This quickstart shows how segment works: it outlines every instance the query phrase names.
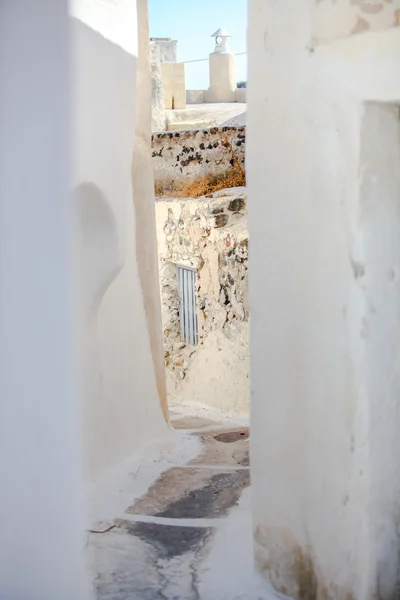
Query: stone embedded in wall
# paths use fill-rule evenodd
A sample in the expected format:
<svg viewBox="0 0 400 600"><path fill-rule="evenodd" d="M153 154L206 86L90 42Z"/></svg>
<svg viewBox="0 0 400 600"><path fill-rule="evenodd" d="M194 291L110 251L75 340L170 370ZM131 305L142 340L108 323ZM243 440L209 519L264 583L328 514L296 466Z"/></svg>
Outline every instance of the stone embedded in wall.
<svg viewBox="0 0 400 600"><path fill-rule="evenodd" d="M244 127L214 127L207 130L169 132L153 134L152 139L152 153L155 176L155 183L167 185L182 179L190 180L199 177L222 174L232 166L232 149L242 165L245 161L246 131Z"/></svg>
<svg viewBox="0 0 400 600"><path fill-rule="evenodd" d="M225 214L218 214L214 217L213 221L214 227L217 228L223 227L228 223L229 219L229 215Z"/></svg>
<svg viewBox="0 0 400 600"><path fill-rule="evenodd" d="M168 387L169 395L183 400L188 399L230 410L244 411L248 410L249 392L248 364L249 358L248 333L249 308L248 303L248 251L247 202L244 188L236 188L198 199L159 199L156 203L156 212L159 249L161 299ZM197 346L187 345L181 338L176 264L195 268L197 272L196 292L199 341Z"/></svg>
<svg viewBox="0 0 400 600"><path fill-rule="evenodd" d="M343 37L369 31L383 30L399 26L400 4L400 0L337 0L333 2L330 0L315 0L315 4L313 8L313 37L317 40L322 40Z"/></svg>
<svg viewBox="0 0 400 600"><path fill-rule="evenodd" d="M238 197L236 198L235 198L229 203L228 207L228 211L235 212L239 212L244 209L245 205L245 201L242 197Z"/></svg>

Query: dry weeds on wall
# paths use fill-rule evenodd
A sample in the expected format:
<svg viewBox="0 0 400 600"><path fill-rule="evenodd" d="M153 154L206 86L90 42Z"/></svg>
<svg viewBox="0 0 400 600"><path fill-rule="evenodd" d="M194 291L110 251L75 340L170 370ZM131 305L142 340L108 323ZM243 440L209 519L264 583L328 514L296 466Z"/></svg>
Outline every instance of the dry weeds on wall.
<svg viewBox="0 0 400 600"><path fill-rule="evenodd" d="M206 175L197 177L191 180L180 179L176 179L171 182L159 181L155 183L155 190L156 196L163 197L186 198L199 198L228 188L241 187L245 187L246 183L245 167L238 155L238 148L234 149L232 141L226 133L222 131L217 131L217 141L219 144L225 160L230 166L225 171L221 172L214 171Z"/></svg>

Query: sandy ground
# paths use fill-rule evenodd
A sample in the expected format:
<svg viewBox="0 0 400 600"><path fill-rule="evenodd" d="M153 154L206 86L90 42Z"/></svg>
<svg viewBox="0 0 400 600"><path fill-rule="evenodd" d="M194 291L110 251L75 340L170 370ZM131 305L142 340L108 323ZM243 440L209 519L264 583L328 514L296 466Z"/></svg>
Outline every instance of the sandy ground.
<svg viewBox="0 0 400 600"><path fill-rule="evenodd" d="M171 421L175 428L173 444L169 449L150 447L143 454L144 458L126 463L118 473L97 485L91 495L86 552L95 587L98 600L271 600L280 597L253 571L249 450L249 433L246 415L234 415L212 411L204 407L174 405L171 409Z"/></svg>

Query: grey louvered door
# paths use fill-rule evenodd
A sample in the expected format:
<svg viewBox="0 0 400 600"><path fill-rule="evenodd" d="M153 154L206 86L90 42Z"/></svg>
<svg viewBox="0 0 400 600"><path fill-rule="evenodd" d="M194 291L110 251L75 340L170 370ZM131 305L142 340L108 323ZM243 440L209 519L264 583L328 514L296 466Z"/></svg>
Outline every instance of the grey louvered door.
<svg viewBox="0 0 400 600"><path fill-rule="evenodd" d="M177 267L178 281L179 299L180 301L179 310L181 329L181 338L189 344L196 345L198 340L197 323L196 298L196 273L195 269L178 265Z"/></svg>

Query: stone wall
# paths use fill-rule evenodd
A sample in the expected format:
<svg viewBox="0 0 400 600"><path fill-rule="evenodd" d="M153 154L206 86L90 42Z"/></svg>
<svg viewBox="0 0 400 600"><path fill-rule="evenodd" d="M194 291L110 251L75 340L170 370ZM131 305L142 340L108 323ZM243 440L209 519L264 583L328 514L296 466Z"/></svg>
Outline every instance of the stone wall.
<svg viewBox="0 0 400 600"><path fill-rule="evenodd" d="M232 149L238 157L241 163L245 163L245 151L246 133L244 127L215 127L205 130L167 132L152 134L152 153L156 184L161 183L168 184L183 178L193 179L197 177L222 173L229 169L232 163Z"/></svg>
<svg viewBox="0 0 400 600"><path fill-rule="evenodd" d="M157 232L158 238L162 312L168 392L170 398L187 401L196 401L226 410L243 412L247 410L249 401L248 288L248 242L246 193L242 187L217 193L213 196L197 199L159 199L156 203ZM199 342L196 347L181 341L177 276L176 264L195 268L197 273L197 310Z"/></svg>

